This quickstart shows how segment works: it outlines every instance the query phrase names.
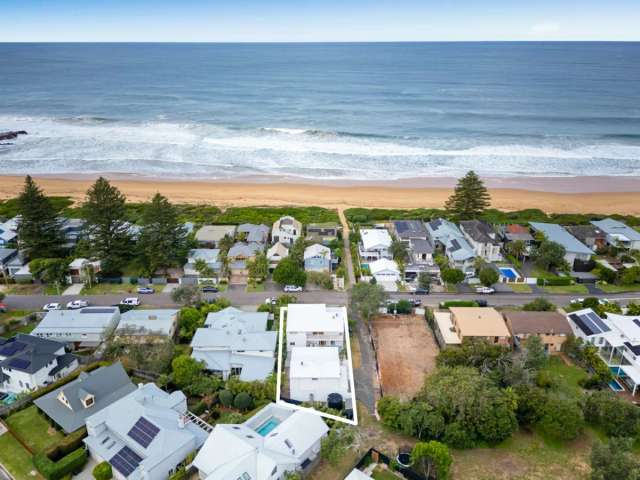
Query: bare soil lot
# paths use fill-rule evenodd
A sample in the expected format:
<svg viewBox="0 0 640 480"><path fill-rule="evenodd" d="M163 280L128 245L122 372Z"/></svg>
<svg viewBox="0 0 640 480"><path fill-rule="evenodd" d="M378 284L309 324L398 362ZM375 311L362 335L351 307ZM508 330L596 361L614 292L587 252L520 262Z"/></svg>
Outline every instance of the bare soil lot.
<svg viewBox="0 0 640 480"><path fill-rule="evenodd" d="M393 395L405 399L412 398L423 386L425 376L433 371L436 366L436 357L439 351L437 344L423 317L412 315L399 315L395 318L391 315L380 315L372 320L372 329L380 372L383 395Z"/></svg>

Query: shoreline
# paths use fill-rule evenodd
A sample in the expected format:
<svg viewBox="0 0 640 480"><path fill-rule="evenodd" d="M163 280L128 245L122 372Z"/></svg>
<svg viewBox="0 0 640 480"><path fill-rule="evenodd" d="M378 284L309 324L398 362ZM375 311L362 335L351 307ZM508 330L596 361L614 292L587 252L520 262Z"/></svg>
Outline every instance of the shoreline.
<svg viewBox="0 0 640 480"><path fill-rule="evenodd" d="M158 191L176 203L211 203L221 207L238 206L276 206L293 205L338 208L362 207L367 208L441 208L455 186L456 178L434 177L382 182L335 181L292 179L284 177L241 177L231 180L184 180L103 173L127 196L129 201L146 201ZM549 213L588 213L640 215L640 177L483 177L492 197L492 207L507 211L537 208ZM48 195L68 196L77 201L82 200L89 185L96 179L97 175L75 175L71 178L58 175L32 175ZM15 197L21 189L24 180L23 176L0 175L0 199Z"/></svg>

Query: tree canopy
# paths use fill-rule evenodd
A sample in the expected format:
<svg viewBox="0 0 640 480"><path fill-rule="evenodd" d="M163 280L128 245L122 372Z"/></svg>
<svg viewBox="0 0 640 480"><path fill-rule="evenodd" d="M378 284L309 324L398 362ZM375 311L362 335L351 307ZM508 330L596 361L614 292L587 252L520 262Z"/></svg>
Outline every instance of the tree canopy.
<svg viewBox="0 0 640 480"><path fill-rule="evenodd" d="M547 270L553 267L559 267L563 266L565 262L564 258L566 251L563 246L555 242L547 240L543 240L540 244L534 251L532 256L535 262L538 266Z"/></svg>
<svg viewBox="0 0 640 480"><path fill-rule="evenodd" d="M473 219L478 217L490 206L491 200L490 196L484 184L477 174L473 171L469 171L465 176L459 179L453 193L444 205L447 213L459 220Z"/></svg>
<svg viewBox="0 0 640 480"><path fill-rule="evenodd" d="M382 286L364 282L356 284L352 289L350 299L352 311L360 315L364 320L368 320L379 311L378 310L383 304L387 297L387 295Z"/></svg>
<svg viewBox="0 0 640 480"><path fill-rule="evenodd" d="M480 281L484 286L489 287L496 283L499 279L499 274L495 269L488 267L483 267L479 274Z"/></svg>
<svg viewBox="0 0 640 480"><path fill-rule="evenodd" d="M291 285L304 286L306 283L306 273L297 260L290 256L281 260L278 264L273 273L273 280L281 285Z"/></svg>

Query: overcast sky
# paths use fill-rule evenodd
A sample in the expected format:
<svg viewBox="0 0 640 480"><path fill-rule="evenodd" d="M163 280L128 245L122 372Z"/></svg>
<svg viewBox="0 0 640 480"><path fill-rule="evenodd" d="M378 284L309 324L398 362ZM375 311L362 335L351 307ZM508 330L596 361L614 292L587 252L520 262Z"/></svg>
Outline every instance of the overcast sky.
<svg viewBox="0 0 640 480"><path fill-rule="evenodd" d="M122 41L213 42L402 41L496 40L640 40L640 0L457 0L443 1L421 0L97 0L1 0L0 5L0 41Z"/></svg>

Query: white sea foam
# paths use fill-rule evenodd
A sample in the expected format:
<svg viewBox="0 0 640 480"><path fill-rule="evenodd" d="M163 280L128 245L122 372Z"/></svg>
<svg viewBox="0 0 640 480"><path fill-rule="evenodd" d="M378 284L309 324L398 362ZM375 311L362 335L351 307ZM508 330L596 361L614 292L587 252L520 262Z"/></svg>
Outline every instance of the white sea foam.
<svg viewBox="0 0 640 480"><path fill-rule="evenodd" d="M61 119L42 117L18 117L0 116L0 130L27 130L29 135L19 137L12 145L0 147L0 170L5 173L83 173L104 171L152 175L193 176L215 178L254 174L267 174L319 178L392 179L423 176L456 175L471 168L489 175L635 175L640 174L640 145L590 139L533 138L505 144L499 138L396 138L294 128L268 127L249 129L233 129L209 124L177 123L164 119L146 122L125 122L107 118L79 117Z"/></svg>

